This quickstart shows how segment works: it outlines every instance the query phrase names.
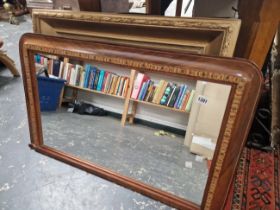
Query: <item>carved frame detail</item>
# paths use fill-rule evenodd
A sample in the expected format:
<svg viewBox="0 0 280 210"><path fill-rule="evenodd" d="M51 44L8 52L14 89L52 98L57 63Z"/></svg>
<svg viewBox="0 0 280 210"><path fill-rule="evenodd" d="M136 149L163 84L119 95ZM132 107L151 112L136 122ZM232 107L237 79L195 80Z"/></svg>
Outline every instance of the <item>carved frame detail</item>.
<svg viewBox="0 0 280 210"><path fill-rule="evenodd" d="M58 21L62 20L72 22L79 22L79 24L87 23L98 24L118 24L144 27L147 31L151 27L157 27L167 29L164 33L168 33L168 29L178 29L178 34L180 30L184 30L186 29L194 31L200 31L205 30L211 32L215 31L222 34L222 38L219 44L220 49L218 54L212 54L229 57L232 57L234 52L235 47L240 27L242 21L235 19L219 19L209 18L205 19L199 18L183 18L152 16L127 15L119 14L115 14L92 12L80 12L52 10L33 10L33 30L35 33L39 33L47 35L54 35L45 31L42 24L45 20ZM74 36L75 28L69 27L74 31L69 33L72 38L85 40L89 40L91 39L80 34L79 36ZM195 48L199 47L193 43L189 43L189 47ZM145 42L146 38L139 38L142 40L136 40ZM178 46L183 46L184 42L178 44ZM191 41L186 38L186 41ZM52 27L50 24L48 27ZM59 36L59 33L55 34ZM161 44L163 50L163 44ZM151 47L156 47L152 45Z"/></svg>

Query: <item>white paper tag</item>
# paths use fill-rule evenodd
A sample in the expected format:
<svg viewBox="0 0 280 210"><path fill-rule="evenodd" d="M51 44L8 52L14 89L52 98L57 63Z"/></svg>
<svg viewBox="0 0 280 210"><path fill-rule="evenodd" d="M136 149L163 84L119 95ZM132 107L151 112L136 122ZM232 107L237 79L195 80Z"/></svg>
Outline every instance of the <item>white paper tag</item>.
<svg viewBox="0 0 280 210"><path fill-rule="evenodd" d="M202 156L196 155L195 157L195 161L200 162L204 162L202 161L206 158Z"/></svg>
<svg viewBox="0 0 280 210"><path fill-rule="evenodd" d="M202 95L198 95L197 102L197 103L201 104L206 105L208 101L207 97L206 97Z"/></svg>
<svg viewBox="0 0 280 210"><path fill-rule="evenodd" d="M197 144L211 150L215 150L215 148L216 144L211 141L211 138L208 138L194 135L192 139L192 143Z"/></svg>
<svg viewBox="0 0 280 210"><path fill-rule="evenodd" d="M192 162L190 161L186 161L185 163L185 167L188 168L192 168Z"/></svg>

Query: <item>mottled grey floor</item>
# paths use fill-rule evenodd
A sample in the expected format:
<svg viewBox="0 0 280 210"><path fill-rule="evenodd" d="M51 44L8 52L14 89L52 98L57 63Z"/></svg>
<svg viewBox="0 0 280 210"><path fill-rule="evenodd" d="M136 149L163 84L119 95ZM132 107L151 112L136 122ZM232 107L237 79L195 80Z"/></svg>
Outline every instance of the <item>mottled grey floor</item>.
<svg viewBox="0 0 280 210"><path fill-rule="evenodd" d="M0 73L0 177L0 210L81 210L104 209L171 209L170 207L134 192L90 174L30 150L28 146L29 140L29 134L23 86L21 78L14 79L10 77L9 71L1 68ZM4 49L6 49L9 56L15 60L19 68L18 41L22 33L31 31L31 21L28 19L17 26L11 25L4 21L0 21L0 36L4 38L5 44Z"/></svg>
<svg viewBox="0 0 280 210"><path fill-rule="evenodd" d="M174 194L199 204L201 203L202 198L208 174L207 166L205 162L199 162L195 161L195 155L189 153L188 148L183 145L184 138L180 136L173 138L170 136L154 136L155 129L141 125L134 124L122 127L119 119L108 116L101 117L80 115L73 113L69 113L64 108L55 112L42 112L42 117L44 140L45 144L55 148L74 155L120 173L121 174L141 181L145 183ZM186 161L192 162L192 167L188 169L185 165Z"/></svg>

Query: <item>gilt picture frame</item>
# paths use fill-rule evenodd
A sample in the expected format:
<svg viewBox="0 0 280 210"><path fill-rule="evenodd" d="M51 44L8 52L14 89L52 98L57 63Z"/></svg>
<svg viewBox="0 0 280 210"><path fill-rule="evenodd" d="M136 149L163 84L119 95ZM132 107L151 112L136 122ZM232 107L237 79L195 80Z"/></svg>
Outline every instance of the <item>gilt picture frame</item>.
<svg viewBox="0 0 280 210"><path fill-rule="evenodd" d="M82 12L70 11L34 9L32 14L33 24L33 29L34 33L66 37L75 39L97 41L107 43L113 43L130 46L171 51L186 52L231 57L233 56L234 51L241 23L240 19L204 18L183 18L173 17L151 16L124 14L116 14L93 12Z"/></svg>

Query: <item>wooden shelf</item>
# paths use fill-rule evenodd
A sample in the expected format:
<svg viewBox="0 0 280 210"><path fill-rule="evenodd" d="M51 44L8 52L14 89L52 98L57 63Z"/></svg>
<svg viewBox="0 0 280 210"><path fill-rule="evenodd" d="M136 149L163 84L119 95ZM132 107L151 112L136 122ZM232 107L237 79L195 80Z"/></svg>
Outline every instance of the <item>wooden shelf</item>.
<svg viewBox="0 0 280 210"><path fill-rule="evenodd" d="M116 95L110 94L95 90L87 88L84 88L77 86L67 84L64 86L79 90L83 90L84 91L96 93L104 95L106 95L121 99L125 99L126 98L122 96L118 96Z"/></svg>
<svg viewBox="0 0 280 210"><path fill-rule="evenodd" d="M189 113L183 110L174 108L172 107L170 107L162 105L149 102L145 101L138 100L130 98L131 101L134 101L138 103L146 104L152 106L158 107L169 110L180 112L187 114L189 114Z"/></svg>

